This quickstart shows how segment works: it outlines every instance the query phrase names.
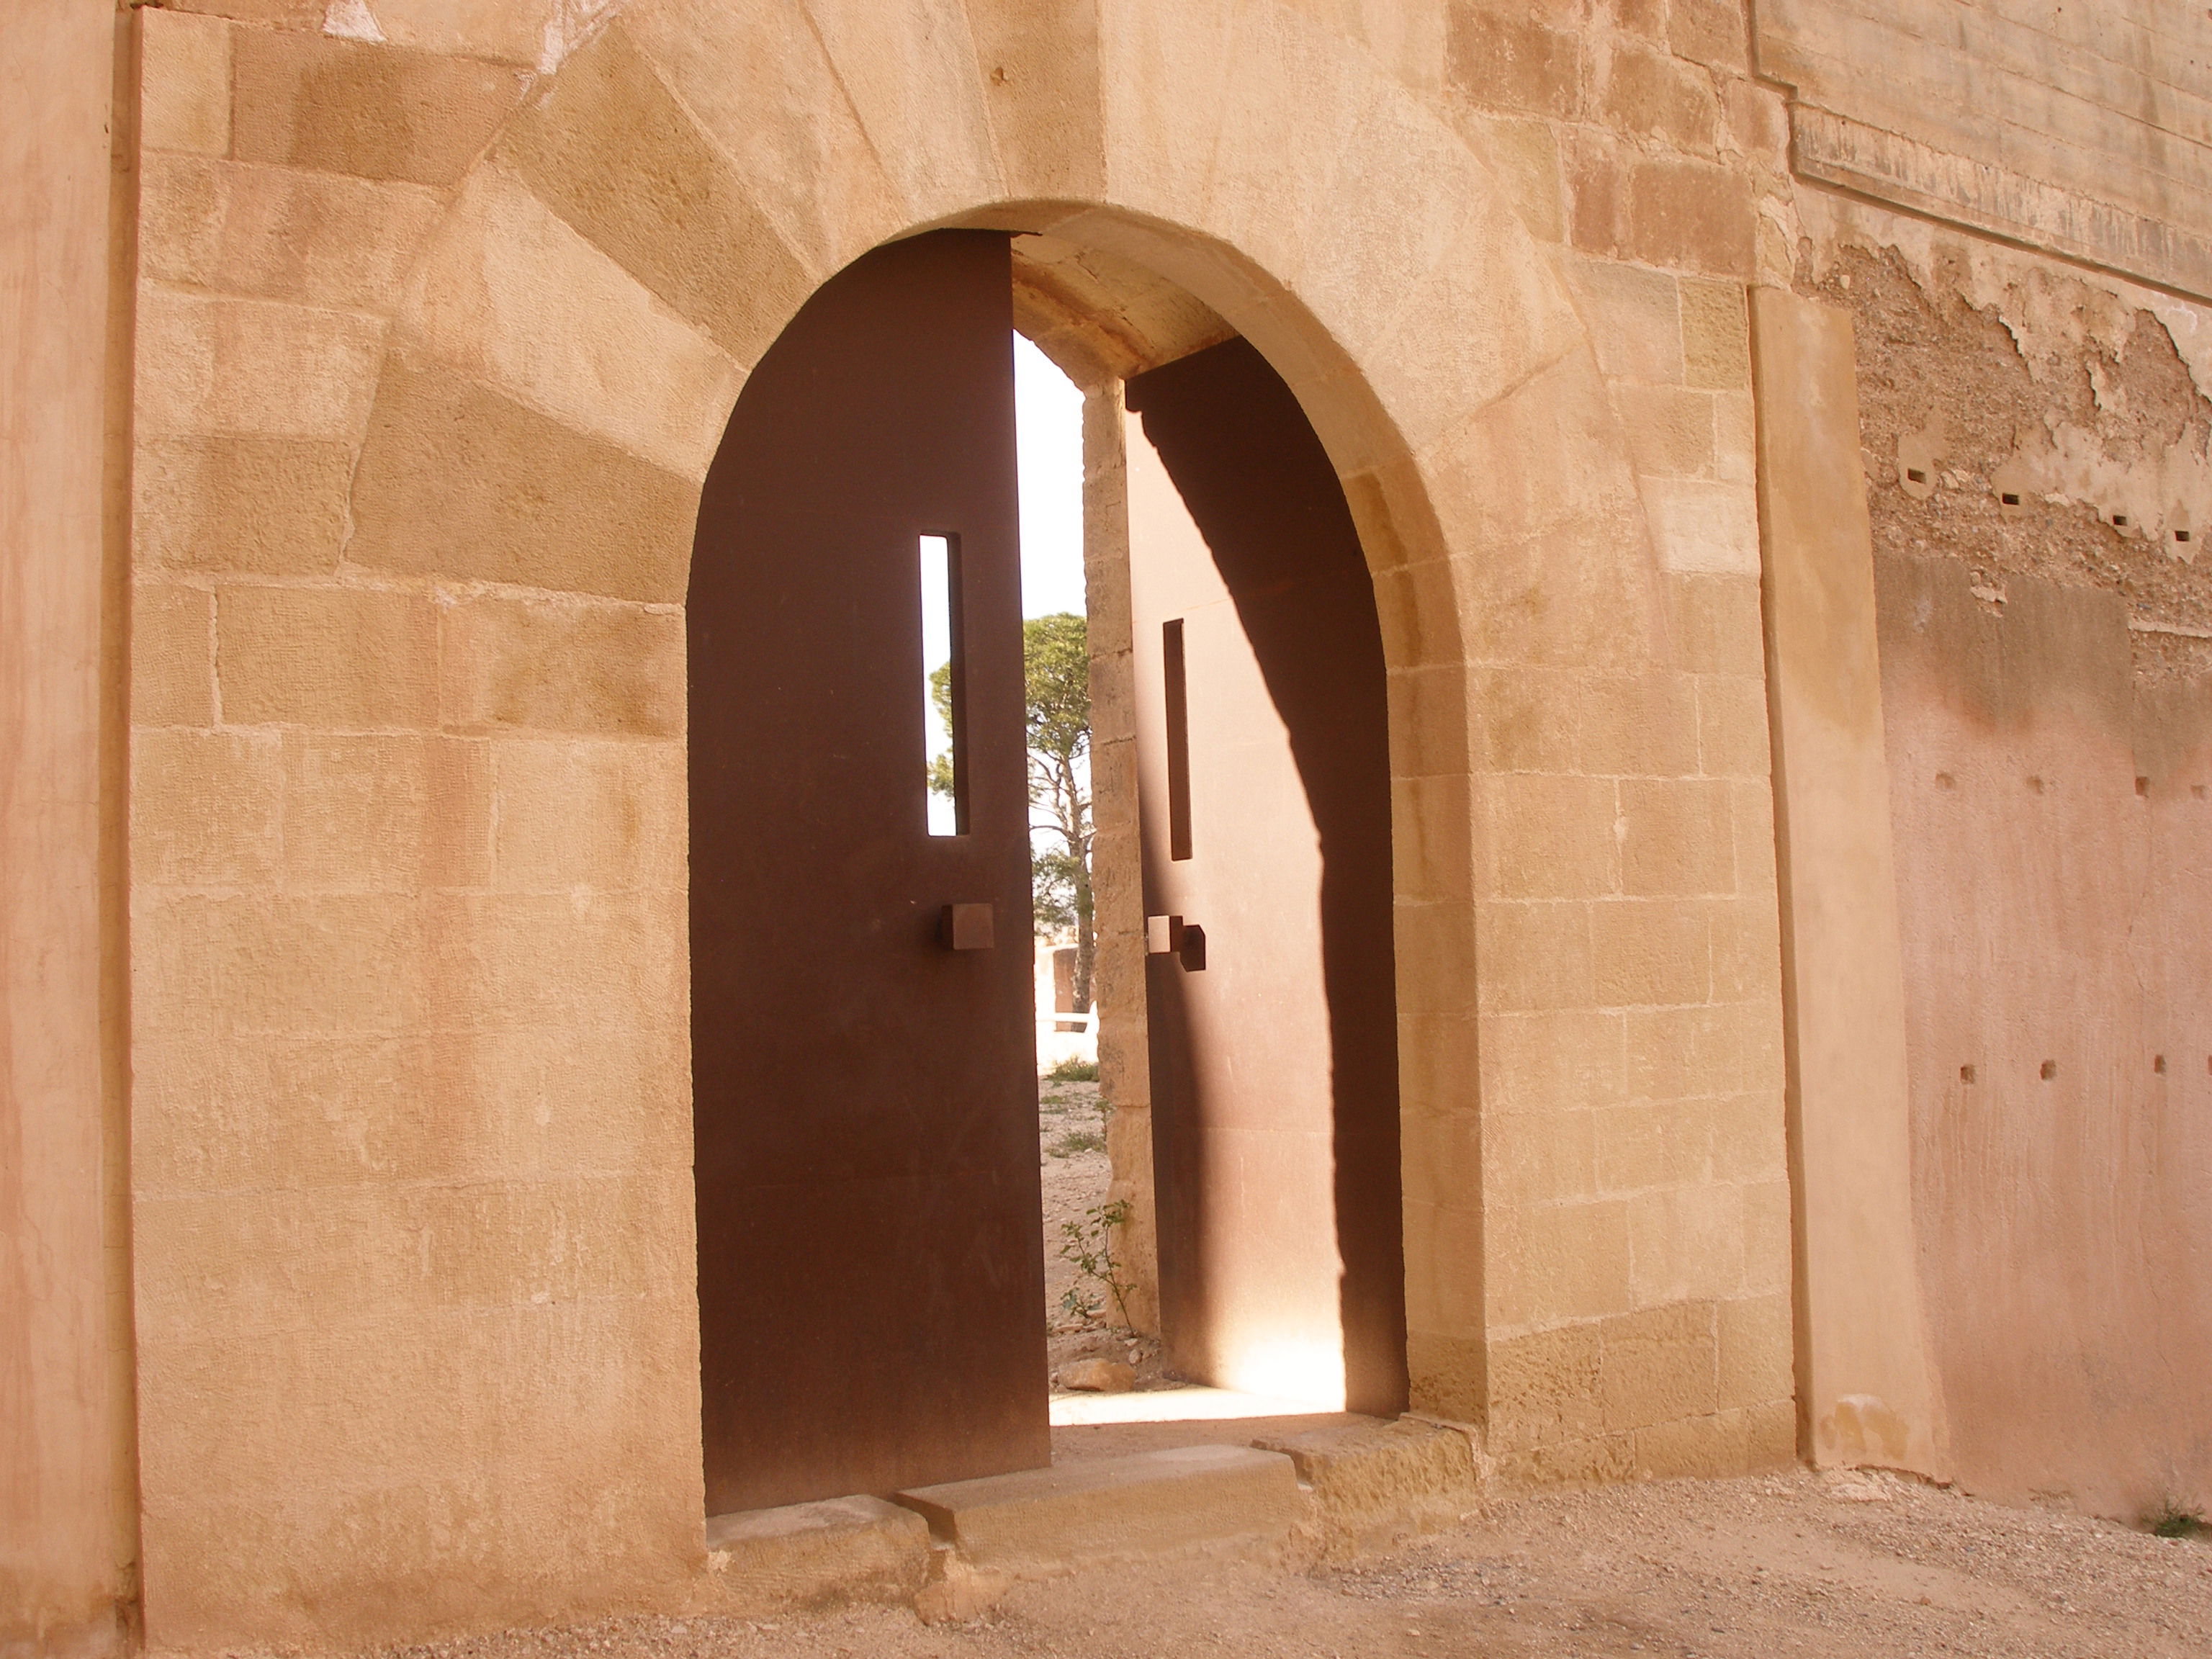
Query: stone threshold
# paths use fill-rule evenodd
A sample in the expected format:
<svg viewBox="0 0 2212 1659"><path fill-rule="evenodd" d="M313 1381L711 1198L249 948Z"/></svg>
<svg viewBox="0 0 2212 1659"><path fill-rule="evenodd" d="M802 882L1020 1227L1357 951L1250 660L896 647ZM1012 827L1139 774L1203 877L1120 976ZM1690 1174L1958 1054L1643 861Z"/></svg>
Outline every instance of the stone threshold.
<svg viewBox="0 0 2212 1659"><path fill-rule="evenodd" d="M1053 1467L917 1488L883 1497L855 1496L714 1517L707 1522L708 1564L719 1601L760 1611L860 1600L910 1602L929 1623L975 1617L1018 1580L1052 1577L1101 1565L1198 1553L1338 1559L1456 1521L1479 1501L1488 1474L1474 1435L1462 1427L1408 1417L1392 1421L1337 1415L1325 1426L1231 1443L1226 1436L1201 1443L1059 1461ZM1234 1434L1235 1425L1204 1425Z"/></svg>

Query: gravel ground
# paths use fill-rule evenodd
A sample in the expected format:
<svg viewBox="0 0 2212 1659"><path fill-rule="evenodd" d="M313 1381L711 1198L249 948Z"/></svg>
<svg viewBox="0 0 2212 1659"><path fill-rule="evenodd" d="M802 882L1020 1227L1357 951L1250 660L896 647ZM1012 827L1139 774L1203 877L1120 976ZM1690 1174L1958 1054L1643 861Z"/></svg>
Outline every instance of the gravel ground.
<svg viewBox="0 0 2212 1659"><path fill-rule="evenodd" d="M1041 1654L1133 1659L1200 1653L1339 1659L1370 1656L1702 1656L1708 1659L1868 1659L1941 1655L2129 1659L2212 1654L2212 1547L2069 1515L2003 1508L1899 1478L1790 1474L1725 1481L1667 1482L1528 1496L1486 1507L1452 1531L1343 1566L1197 1559L1108 1569L1018 1587L973 1623L925 1627L904 1607L849 1607L768 1620L639 1618L562 1631L523 1631L392 1652L394 1659L1006 1659Z"/></svg>

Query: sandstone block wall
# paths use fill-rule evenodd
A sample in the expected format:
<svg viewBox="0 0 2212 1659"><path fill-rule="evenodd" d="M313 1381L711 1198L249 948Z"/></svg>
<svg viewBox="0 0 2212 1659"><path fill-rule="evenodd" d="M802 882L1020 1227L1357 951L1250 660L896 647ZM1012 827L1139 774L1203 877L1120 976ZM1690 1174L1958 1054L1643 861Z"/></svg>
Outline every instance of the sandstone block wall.
<svg viewBox="0 0 2212 1659"><path fill-rule="evenodd" d="M2105 0L2067 6L2045 0L1766 0L1759 9L1758 68L1795 90L1793 155L1800 174L2208 299L2212 292L2212 16L2178 0Z"/></svg>
<svg viewBox="0 0 2212 1659"><path fill-rule="evenodd" d="M1042 45L1025 9L660 3L597 9L369 6L382 41L319 33L314 9L206 4L143 17L149 82L139 301L132 854L148 1619L161 1641L379 1626L375 1586L406 1586L410 1629L674 1593L699 1550L683 1019L680 616L692 494L749 364L820 277L877 240L929 222L1006 223L1152 273L1270 352L1337 458L1374 561L1392 666L1413 1364L1424 1405L1491 1425L1514 1469L1533 1474L1733 1468L1788 1455L1791 1438L1775 907L1759 642L1744 287L1759 258L1754 197L1723 110L1753 111L1741 15L1592 20L1655 86L1705 87L1712 123L1652 126L1599 57L1577 58L1551 104L1482 84L1481 16L1438 10L1396 32L1288 7L1070 7ZM1612 181L1668 209L1568 211Z"/></svg>
<svg viewBox="0 0 2212 1659"><path fill-rule="evenodd" d="M1914 1151L1859 1172L1917 1194L1910 1225L1962 1471L1989 1484L2114 1503L2197 1477L2170 1396L2111 1378L2145 1312L2106 1287L2200 1265L2183 1084L2197 720L2212 617L2190 554L2207 520L2199 124L2204 23L2148 0L2101 9L1831 0L175 0L126 19L136 204L109 269L128 283L118 391L95 398L92 198L72 183L31 222L75 239L67 327L11 333L8 373L76 420L5 444L77 517L4 520L14 629L8 823L8 1030L56 1033L52 1065L11 1038L7 1103L30 1176L1 1236L66 1237L52 1283L0 1276L0 1315L28 1334L8 1383L54 1431L9 1452L5 1559L55 1634L130 1594L131 1520L143 1516L144 1618L155 1644L362 1639L702 1596L685 1009L683 602L697 484L750 365L815 284L872 245L935 224L1030 232L1024 326L1087 365L1100 425L1115 374L1234 328L1285 374L1336 461L1372 562L1390 668L1410 1352L1418 1406L1478 1425L1516 1479L1734 1470L1790 1456L1811 1300L1791 1261L1820 1243L1789 1163L1779 886L1750 288L1795 288L1856 322L1871 548L1965 569L1882 565L1883 617L1919 581L1966 632L1883 647ZM2096 629L2047 630L2005 725L1961 725L1944 654L2002 613L2018 582L2097 595ZM88 4L17 59L55 108L23 166L77 179L110 88ZM2020 839L2013 886L1961 865L2020 818L1918 793L1937 748L1974 775L2095 775L2095 805ZM2117 1012L2053 1078L2002 1086L2046 1112L1961 1114L1954 1049L2026 1061L2019 1030L2109 994ZM1977 1319L2032 1285L2073 1346L2039 1371ZM2111 1430L2030 1468L2014 1429L2115 1401ZM127 435L102 523L116 553L104 620L84 511L102 446ZM1978 940L2021 976L2001 1018L1959 997ZM2046 247L2075 267L1884 210L1882 200ZM2076 892L2062 848L2148 884ZM1141 1094L1131 1080L1116 1168L1142 1179ZM2199 1316L2168 1301L2157 1339L2189 1362ZM2040 929L2065 899L2068 972L2044 974ZM1102 954L1102 998L1138 966L1126 937ZM2003 1255L1968 1248L1986 1213L2005 1217ZM2141 1201L2100 1210L2075 1168ZM70 340L66 368L19 343Z"/></svg>

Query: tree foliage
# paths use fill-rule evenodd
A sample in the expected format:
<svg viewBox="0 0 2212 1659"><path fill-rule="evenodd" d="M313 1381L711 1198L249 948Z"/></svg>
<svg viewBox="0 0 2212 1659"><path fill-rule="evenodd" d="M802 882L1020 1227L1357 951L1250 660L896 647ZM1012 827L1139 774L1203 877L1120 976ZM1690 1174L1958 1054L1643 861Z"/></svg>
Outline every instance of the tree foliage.
<svg viewBox="0 0 2212 1659"><path fill-rule="evenodd" d="M1031 810L1033 900L1036 926L1041 932L1072 927L1076 934L1075 1001L1079 1008L1090 1006L1095 951L1091 864L1093 830L1089 783L1091 711L1087 628L1084 617L1064 612L1027 620L1024 625L1026 741ZM950 664L936 668L930 679L932 697L948 731L951 726ZM954 789L950 754L931 763L930 787L949 797Z"/></svg>

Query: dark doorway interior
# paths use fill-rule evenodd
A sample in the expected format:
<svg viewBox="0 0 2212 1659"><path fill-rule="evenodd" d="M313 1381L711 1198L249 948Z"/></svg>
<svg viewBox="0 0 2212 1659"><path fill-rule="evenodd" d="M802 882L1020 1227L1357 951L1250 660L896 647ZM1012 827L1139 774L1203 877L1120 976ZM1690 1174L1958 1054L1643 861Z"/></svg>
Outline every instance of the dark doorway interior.
<svg viewBox="0 0 2212 1659"><path fill-rule="evenodd" d="M692 1014L704 1447L709 1514L1042 1466L1049 1460L1039 1208L1008 238L994 233L941 232L878 248L819 289L751 374L703 490L689 596ZM962 834L930 834L924 770L921 538L949 564Z"/></svg>
<svg viewBox="0 0 2212 1659"><path fill-rule="evenodd" d="M1163 1322L1170 1358L1190 1376L1322 1402L1338 1387L1349 1410L1395 1416L1407 1401L1386 674L1370 576L1334 470L1294 397L1255 349L1238 338L1130 380L1129 479L1133 609L1139 680L1146 905L1155 934L1147 976Z"/></svg>

